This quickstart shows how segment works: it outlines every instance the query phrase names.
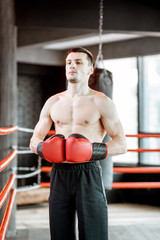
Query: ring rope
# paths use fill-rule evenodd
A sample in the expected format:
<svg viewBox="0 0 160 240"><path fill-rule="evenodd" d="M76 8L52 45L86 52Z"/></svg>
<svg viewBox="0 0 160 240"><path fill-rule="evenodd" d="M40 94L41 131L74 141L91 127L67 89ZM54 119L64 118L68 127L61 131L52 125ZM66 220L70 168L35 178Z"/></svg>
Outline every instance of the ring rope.
<svg viewBox="0 0 160 240"><path fill-rule="evenodd" d="M50 130L47 135L55 135L56 134L55 130Z"/></svg>
<svg viewBox="0 0 160 240"><path fill-rule="evenodd" d="M136 188L134 189L139 188L160 188L160 182L115 182L113 183L112 184L112 188L120 188L118 189L122 188L125 189L132 188ZM41 187L44 188L49 188L50 186L50 182L41 182Z"/></svg>
<svg viewBox="0 0 160 240"><path fill-rule="evenodd" d="M32 152L29 148L28 150L17 150L17 154L19 155L20 154L33 154L33 150Z"/></svg>
<svg viewBox="0 0 160 240"><path fill-rule="evenodd" d="M0 161L0 172L7 166L8 166L10 162L14 159L17 154L17 150L13 150L7 157Z"/></svg>
<svg viewBox="0 0 160 240"><path fill-rule="evenodd" d="M140 152L138 153L145 152L160 152L160 149L147 149L140 148L136 149L129 149L126 151L131 152Z"/></svg>
<svg viewBox="0 0 160 240"><path fill-rule="evenodd" d="M122 173L160 173L160 167L114 167L113 170L113 172Z"/></svg>
<svg viewBox="0 0 160 240"><path fill-rule="evenodd" d="M18 130L19 131L30 133L33 133L34 131L34 129L26 128L16 126L13 126L9 127L1 127L0 130L0 135L5 135L9 134ZM47 135L53 135L55 134L55 130L50 130Z"/></svg>
<svg viewBox="0 0 160 240"><path fill-rule="evenodd" d="M1 208L7 197L12 187L15 180L15 176L16 178L15 174L11 174L10 178L4 187L0 194L0 208Z"/></svg>
<svg viewBox="0 0 160 240"><path fill-rule="evenodd" d="M127 134L126 137L131 137L144 138L151 138L149 137L154 138L160 138L160 134L146 134L148 133L144 134L140 133L138 134Z"/></svg>
<svg viewBox="0 0 160 240"><path fill-rule="evenodd" d="M160 186L159 185L160 183L151 183L153 182L145 183L135 183L131 182L133 183L113 183L113 188L117 186L119 186L119 188L148 188L146 187L153 188L159 188ZM17 153L18 154L23 154L32 153L32 151L27 148L28 149L15 149L4 159L0 162L0 171L1 171L13 160ZM159 173L159 169L158 168L154 169L138 168L131 169L131 168L120 169L113 168L114 172L119 172L138 173L136 172L143 173ZM19 127L17 126L11 126L13 127L5 128L0 128L0 135L5 135L13 132L17 130L25 132L33 133L33 129ZM26 191L32 189L36 189L40 187L49 187L50 183L41 183L40 185L38 184L31 186L23 187L16 190L18 191ZM160 138L160 134L136 134L132 135L126 135L126 137L133 137L142 138L153 137ZM131 152L140 152L138 153L145 152L160 152L160 149L147 149L140 148L136 149L129 149L126 151ZM40 173L40 168L32 173L21 175L23 174L17 175L17 178L25 178L33 176ZM47 167L46 168L42 167L41 169L43 173L44 172L51 171L51 168L46 169ZM55 131L54 130L50 130L47 135L54 135Z"/></svg>
<svg viewBox="0 0 160 240"><path fill-rule="evenodd" d="M122 173L160 173L160 167L129 167L131 168L127 167L114 167L113 170L113 172ZM51 172L52 167L41 167L41 172Z"/></svg>
<svg viewBox="0 0 160 240"><path fill-rule="evenodd" d="M52 167L46 167L42 166L41 168L41 172L51 172Z"/></svg>
<svg viewBox="0 0 160 240"><path fill-rule="evenodd" d="M13 189L11 192L5 211L0 227L0 240L4 240L5 238L6 233L10 218L14 202L16 194L16 189Z"/></svg>
<svg viewBox="0 0 160 240"><path fill-rule="evenodd" d="M21 127L18 127L18 130L23 132L32 133L34 132L34 129L25 128ZM55 130L51 130L46 134L49 135L55 135Z"/></svg>
<svg viewBox="0 0 160 240"><path fill-rule="evenodd" d="M21 171L35 171L36 169L36 167L12 167L12 169L14 172L18 170Z"/></svg>
<svg viewBox="0 0 160 240"><path fill-rule="evenodd" d="M22 187L17 188L17 192L23 192L31 190L38 189L41 187L39 184L34 184L34 185Z"/></svg>
<svg viewBox="0 0 160 240"><path fill-rule="evenodd" d="M17 131L18 127L17 126L13 126L11 127L6 127L0 128L0 135L6 135L11 133Z"/></svg>
<svg viewBox="0 0 160 240"><path fill-rule="evenodd" d="M122 188L124 189L133 188L160 188L160 182L116 182L112 183L112 188L120 188L118 189Z"/></svg>
<svg viewBox="0 0 160 240"><path fill-rule="evenodd" d="M41 182L40 186L43 188L49 188L50 186L50 182Z"/></svg>
<svg viewBox="0 0 160 240"><path fill-rule="evenodd" d="M29 128L18 127L18 130L23 132L32 133L34 132L34 130Z"/></svg>
<svg viewBox="0 0 160 240"><path fill-rule="evenodd" d="M12 148L13 149L17 150L17 154L33 154L33 150L32 152L29 147L24 147L13 145Z"/></svg>
<svg viewBox="0 0 160 240"><path fill-rule="evenodd" d="M1 127L0 130L0 135L5 135L13 132L17 130L24 132L33 133L34 131L34 129L27 128L15 126L11 126L13 127ZM140 133L139 133L137 134L126 134L126 137L132 137L143 138L147 137L145 138L151 137L156 138L160 138L160 134L157 133L157 134ZM55 130L50 130L48 133L48 135L53 135L55 134Z"/></svg>
<svg viewBox="0 0 160 240"><path fill-rule="evenodd" d="M41 169L39 169L35 171L27 174L17 174L16 177L18 179L29 178L38 174L41 173Z"/></svg>

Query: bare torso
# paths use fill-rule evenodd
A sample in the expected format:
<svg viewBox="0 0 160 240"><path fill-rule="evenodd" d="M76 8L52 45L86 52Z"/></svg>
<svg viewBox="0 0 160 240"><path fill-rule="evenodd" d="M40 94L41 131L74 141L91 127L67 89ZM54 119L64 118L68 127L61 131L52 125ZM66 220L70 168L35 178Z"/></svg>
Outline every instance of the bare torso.
<svg viewBox="0 0 160 240"><path fill-rule="evenodd" d="M93 92L89 95L84 95L80 96L70 97L67 95L67 91L61 93L56 95L56 100L53 105L51 104L50 112L50 116L53 121L55 125L56 134L62 134L67 138L70 134L74 133L78 133L83 135L87 138L92 142L102 142L104 136L106 132L101 122L101 116L96 105L96 99L99 94L95 91L91 91Z"/></svg>
<svg viewBox="0 0 160 240"><path fill-rule="evenodd" d="M67 139L70 134L77 133L82 135L92 142L102 142L106 132L111 137L111 141L107 142L108 152L108 156L113 156L121 154L126 151L126 142L123 128L118 116L115 105L112 100L102 93L95 91L88 87L88 81L89 77L93 72L93 65L89 63L88 59L85 53L81 52L71 52L66 59L66 76L68 84L67 90L58 94L54 95L47 100L42 109L39 120L35 127L33 135L30 142L30 147L33 152L37 153L37 147L39 143L43 141L54 121L56 134L63 134Z"/></svg>

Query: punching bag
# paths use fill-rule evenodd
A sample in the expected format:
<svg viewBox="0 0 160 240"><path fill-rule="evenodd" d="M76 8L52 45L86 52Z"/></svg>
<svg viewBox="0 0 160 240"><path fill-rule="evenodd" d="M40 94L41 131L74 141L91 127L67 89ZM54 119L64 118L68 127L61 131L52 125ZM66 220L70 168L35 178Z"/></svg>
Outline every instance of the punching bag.
<svg viewBox="0 0 160 240"><path fill-rule="evenodd" d="M109 71L103 68L94 68L94 73L90 76L89 81L89 87L95 90L102 92L110 98L112 99L113 86L112 73ZM100 162L102 169L102 175L104 186L106 190L110 190L112 188L113 176L113 164L112 159L111 157L107 157L105 160L101 160ZM103 140L103 142L107 142L111 140L111 138L106 134Z"/></svg>

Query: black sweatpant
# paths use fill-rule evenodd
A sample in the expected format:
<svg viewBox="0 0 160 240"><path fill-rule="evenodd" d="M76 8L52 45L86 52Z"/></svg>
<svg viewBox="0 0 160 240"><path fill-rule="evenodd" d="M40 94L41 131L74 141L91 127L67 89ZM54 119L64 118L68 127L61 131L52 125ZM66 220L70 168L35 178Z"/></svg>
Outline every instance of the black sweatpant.
<svg viewBox="0 0 160 240"><path fill-rule="evenodd" d="M108 224L107 207L107 203L103 185L102 180L102 170L98 160L94 162L82 163L74 164L60 163L54 164L51 173L51 180L50 191L49 204L50 226L51 240L76 240L75 231L75 212L77 212L78 220L79 240L108 240Z"/></svg>

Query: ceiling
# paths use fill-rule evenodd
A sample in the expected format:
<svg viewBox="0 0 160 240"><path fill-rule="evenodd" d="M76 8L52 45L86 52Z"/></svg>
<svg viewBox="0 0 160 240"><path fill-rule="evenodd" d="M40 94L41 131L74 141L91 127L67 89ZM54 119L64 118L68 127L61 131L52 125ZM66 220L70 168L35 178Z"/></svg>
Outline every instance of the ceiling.
<svg viewBox="0 0 160 240"><path fill-rule="evenodd" d="M79 3L71 0L67 1L49 0L44 1L42 0L27 1L15 0L16 19L16 23L18 30L18 46L19 52L29 51L34 49L35 51L39 49L44 55L50 52L49 50L60 52L63 56L62 52L70 48L78 46L88 47L97 53L98 45L100 40L99 35L99 0L90 1L88 0L83 0ZM151 45L155 46L160 38L160 9L159 2L152 0L137 0L133 1L129 0L104 0L103 16L104 14L103 23L103 35L101 40L103 43L103 49L110 47L111 49L116 46L120 46L124 44L132 44L134 49L134 44L141 44L142 49L144 40L146 43L146 48L151 49ZM153 52L157 51L157 48L153 51Z"/></svg>

